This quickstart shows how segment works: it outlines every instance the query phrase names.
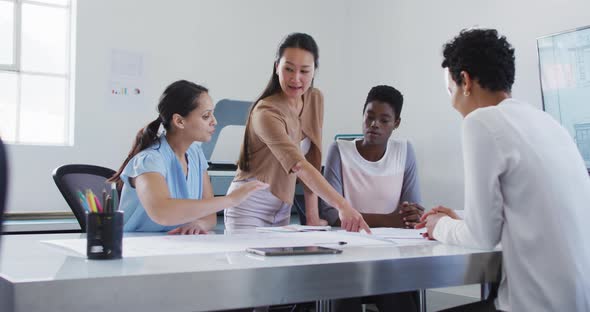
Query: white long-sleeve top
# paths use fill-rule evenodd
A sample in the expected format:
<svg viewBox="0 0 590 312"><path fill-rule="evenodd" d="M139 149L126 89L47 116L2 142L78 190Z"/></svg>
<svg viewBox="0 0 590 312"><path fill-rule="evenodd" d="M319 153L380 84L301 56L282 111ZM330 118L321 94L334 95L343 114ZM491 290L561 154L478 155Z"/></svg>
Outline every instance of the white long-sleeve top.
<svg viewBox="0 0 590 312"><path fill-rule="evenodd" d="M489 249L501 242L503 253L503 272L505 277L501 283L496 304L497 309L505 311L590 311L590 243L586 241L590 236L590 180L584 163L576 146L566 130L547 114L528 105L508 98L496 106L477 109L468 115L463 121L463 147L465 182L465 220L456 220L446 217L440 219L433 233L434 238L444 243Z"/></svg>

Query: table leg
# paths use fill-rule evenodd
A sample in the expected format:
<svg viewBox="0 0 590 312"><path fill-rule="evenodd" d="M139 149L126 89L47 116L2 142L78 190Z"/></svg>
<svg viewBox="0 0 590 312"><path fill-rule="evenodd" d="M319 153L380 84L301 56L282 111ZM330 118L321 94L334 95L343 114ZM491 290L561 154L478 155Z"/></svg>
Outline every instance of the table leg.
<svg viewBox="0 0 590 312"><path fill-rule="evenodd" d="M426 302L426 290L424 289L420 289L419 292L419 311L421 312L425 312L427 311Z"/></svg>
<svg viewBox="0 0 590 312"><path fill-rule="evenodd" d="M481 283L480 293L481 301L486 300L490 292L491 288L491 283Z"/></svg>
<svg viewBox="0 0 590 312"><path fill-rule="evenodd" d="M330 312L331 308L331 301L329 300L319 300L317 301L316 302L316 312Z"/></svg>

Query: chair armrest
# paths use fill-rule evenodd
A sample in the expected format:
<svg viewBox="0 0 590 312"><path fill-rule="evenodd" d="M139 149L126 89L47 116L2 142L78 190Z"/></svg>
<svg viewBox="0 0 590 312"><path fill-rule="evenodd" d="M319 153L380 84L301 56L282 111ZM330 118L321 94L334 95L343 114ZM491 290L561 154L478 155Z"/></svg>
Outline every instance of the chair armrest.
<svg viewBox="0 0 590 312"><path fill-rule="evenodd" d="M217 163L208 161L209 168L207 169L210 171L236 171L237 169L237 165L232 163Z"/></svg>

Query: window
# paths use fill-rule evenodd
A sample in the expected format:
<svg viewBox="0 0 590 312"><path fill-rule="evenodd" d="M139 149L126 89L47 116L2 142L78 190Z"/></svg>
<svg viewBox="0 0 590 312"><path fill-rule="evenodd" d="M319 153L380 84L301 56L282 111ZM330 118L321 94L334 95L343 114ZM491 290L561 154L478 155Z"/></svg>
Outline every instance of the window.
<svg viewBox="0 0 590 312"><path fill-rule="evenodd" d="M73 98L71 73L72 61L72 4L70 0L0 0L0 135L6 142L28 144L68 145L73 143L72 126L73 107L71 103Z"/></svg>

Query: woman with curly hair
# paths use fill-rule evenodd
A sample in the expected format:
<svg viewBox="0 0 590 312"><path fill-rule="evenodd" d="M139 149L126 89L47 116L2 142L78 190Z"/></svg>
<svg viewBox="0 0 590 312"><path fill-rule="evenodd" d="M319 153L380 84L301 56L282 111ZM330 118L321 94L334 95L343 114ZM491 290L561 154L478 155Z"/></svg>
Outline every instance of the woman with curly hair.
<svg viewBox="0 0 590 312"><path fill-rule="evenodd" d="M463 117L463 145L465 197L465 219L461 220L451 209L440 206L425 214L417 228L426 227L428 236L444 243L489 249L501 243L503 253L501 282L496 297L493 292L487 300L456 308L450 311L590 311L590 244L579 241L590 236L590 230L586 221L590 219L590 181L583 159L568 132L548 114L510 97L515 71L514 50L505 38L492 29L473 29L464 31L444 46L442 67L447 70L448 88L453 106Z"/></svg>

